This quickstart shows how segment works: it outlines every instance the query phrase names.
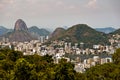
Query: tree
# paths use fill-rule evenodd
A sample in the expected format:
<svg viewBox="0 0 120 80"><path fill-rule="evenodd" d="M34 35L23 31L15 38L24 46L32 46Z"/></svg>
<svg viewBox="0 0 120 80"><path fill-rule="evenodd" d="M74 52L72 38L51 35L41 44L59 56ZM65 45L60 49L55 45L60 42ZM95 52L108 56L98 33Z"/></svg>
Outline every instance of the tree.
<svg viewBox="0 0 120 80"><path fill-rule="evenodd" d="M32 75L32 71L34 70L34 65L29 63L30 62L28 62L23 58L21 58L17 60L16 63L15 67L14 68L14 76L15 80L17 79L18 80L30 80ZM35 74L34 73L34 75L35 75ZM32 79L33 79L33 78L32 77Z"/></svg>
<svg viewBox="0 0 120 80"><path fill-rule="evenodd" d="M0 53L0 60L6 59L6 55L2 53Z"/></svg>
<svg viewBox="0 0 120 80"><path fill-rule="evenodd" d="M11 49L5 47L5 48L0 49L0 52L5 55L6 55L13 50L9 50Z"/></svg>
<svg viewBox="0 0 120 80"><path fill-rule="evenodd" d="M49 56L48 54L44 56L43 55L43 60L47 61L49 63L53 62L52 56Z"/></svg>
<svg viewBox="0 0 120 80"><path fill-rule="evenodd" d="M30 63L33 64L33 63L37 65L39 61L40 62L42 59L43 58L39 55L35 54L33 55L25 55L24 58L26 60Z"/></svg>
<svg viewBox="0 0 120 80"><path fill-rule="evenodd" d="M19 51L14 51L12 50L7 54L7 58L14 62L18 59L23 57L23 53Z"/></svg>
<svg viewBox="0 0 120 80"><path fill-rule="evenodd" d="M75 80L87 80L87 79L84 73L78 73L78 71L75 75Z"/></svg>
<svg viewBox="0 0 120 80"><path fill-rule="evenodd" d="M99 65L92 67L88 70L85 72L87 79L88 80L119 80L120 76L119 73L120 75L120 65L118 65L111 63L106 63L108 64Z"/></svg>
<svg viewBox="0 0 120 80"><path fill-rule="evenodd" d="M2 64L2 69L9 73L11 69L12 70L14 67L14 62L11 61L7 59L0 61L1 66Z"/></svg>
<svg viewBox="0 0 120 80"><path fill-rule="evenodd" d="M113 57L113 61L115 64L119 64L120 62L120 47L119 50L118 48L114 54L113 53L112 59Z"/></svg>
<svg viewBox="0 0 120 80"><path fill-rule="evenodd" d="M60 60L60 63L56 66L55 73L56 71L55 76L55 80L75 80L75 74L76 72L74 70L74 65L70 63L67 63L63 58L61 62Z"/></svg>
<svg viewBox="0 0 120 80"><path fill-rule="evenodd" d="M4 70L0 70L0 80L7 80L7 74Z"/></svg>

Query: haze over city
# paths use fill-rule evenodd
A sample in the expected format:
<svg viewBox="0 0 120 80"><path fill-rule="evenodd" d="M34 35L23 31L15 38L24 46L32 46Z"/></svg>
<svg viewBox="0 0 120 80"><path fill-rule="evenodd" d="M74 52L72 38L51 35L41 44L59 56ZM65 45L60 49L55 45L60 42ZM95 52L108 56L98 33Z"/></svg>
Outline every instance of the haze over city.
<svg viewBox="0 0 120 80"><path fill-rule="evenodd" d="M118 0L0 0L0 25L9 28L14 28L14 24L17 19L23 19L26 23L28 27L35 26L33 25L43 28L43 27L48 28L53 28L67 26L69 27L76 24L80 24L83 23L95 28L100 27L110 27L119 28L120 24L119 22L120 20L120 9L119 5L120 1Z"/></svg>

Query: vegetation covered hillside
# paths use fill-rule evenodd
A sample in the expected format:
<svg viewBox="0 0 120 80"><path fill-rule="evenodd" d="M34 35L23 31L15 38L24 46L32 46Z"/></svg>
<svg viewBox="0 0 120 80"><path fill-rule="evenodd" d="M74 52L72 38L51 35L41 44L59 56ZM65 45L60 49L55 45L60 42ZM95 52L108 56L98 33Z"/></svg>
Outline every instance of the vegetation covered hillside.
<svg viewBox="0 0 120 80"><path fill-rule="evenodd" d="M33 26L28 29L31 33L34 33L40 36L47 36L51 33L45 29L40 29L36 26Z"/></svg>
<svg viewBox="0 0 120 80"><path fill-rule="evenodd" d="M119 29L115 30L116 31L109 33L113 35L118 34L120 35L120 29Z"/></svg>
<svg viewBox="0 0 120 80"><path fill-rule="evenodd" d="M58 28L56 28L54 32L50 35L50 40L56 40L60 37L64 35L65 31L65 29L60 27Z"/></svg>
<svg viewBox="0 0 120 80"><path fill-rule="evenodd" d="M75 25L68 29L63 33L58 34L60 35L55 35L58 37L55 37L56 40L63 40L68 42L72 42L72 43L76 42L80 43L81 42L85 43L88 47L88 45L99 44L108 44L108 38L107 34L100 32L97 31L88 26L89 25L83 24L77 24L79 25ZM54 38L54 36L52 37Z"/></svg>

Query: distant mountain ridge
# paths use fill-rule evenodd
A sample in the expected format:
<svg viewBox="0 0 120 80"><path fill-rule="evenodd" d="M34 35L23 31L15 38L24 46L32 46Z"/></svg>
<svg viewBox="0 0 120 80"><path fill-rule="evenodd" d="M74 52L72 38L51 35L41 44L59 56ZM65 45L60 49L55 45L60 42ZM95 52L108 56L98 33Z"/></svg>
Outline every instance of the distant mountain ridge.
<svg viewBox="0 0 120 80"><path fill-rule="evenodd" d="M2 35L6 37L10 37L8 38L12 39L12 37L16 36L23 36L24 34L23 40L24 42L24 38L27 42L27 38L29 40L34 39L32 38L30 39L31 33L39 36L45 36L50 35L50 40L64 40L68 42L79 42L77 43L83 42L87 44L107 44L108 42L108 36L112 34L120 34L120 29L115 30L115 29L111 27L105 28L98 28L94 29L89 26L86 24L78 24L71 27L67 29L62 28L60 27L56 29L55 30L54 32L50 34L50 32L48 30L44 29L40 29L36 26L33 26L29 28L27 28L26 24L23 22L25 21L19 20L15 23L15 27L13 31L13 29L8 29L2 26L0 26L0 35ZM16 37L15 41L18 38L20 40L18 37ZM33 35L31 35L34 37L37 37ZM14 41L14 40L15 39L11 40ZM24 32L25 30L25 34ZM16 32L13 32L14 31ZM106 33L108 34L105 34Z"/></svg>
<svg viewBox="0 0 120 80"><path fill-rule="evenodd" d="M30 32L36 34L40 36L46 36L50 35L50 32L48 30L44 29L45 28L40 29L36 26L33 26L28 29L29 31Z"/></svg>
<svg viewBox="0 0 120 80"><path fill-rule="evenodd" d="M115 31L116 29L111 27L108 27L104 28L96 28L94 29L100 32L103 32L107 34Z"/></svg>
<svg viewBox="0 0 120 80"><path fill-rule="evenodd" d="M6 33L14 31L12 29L8 29L3 26L0 26L0 36Z"/></svg>
<svg viewBox="0 0 120 80"><path fill-rule="evenodd" d="M5 28L6 27L0 26L0 35L4 35L3 34L9 30Z"/></svg>
<svg viewBox="0 0 120 80"><path fill-rule="evenodd" d="M116 31L109 33L113 35L118 34L120 35L120 28L116 30L114 30Z"/></svg>
<svg viewBox="0 0 120 80"><path fill-rule="evenodd" d="M39 36L46 36L50 35L50 32L47 30L43 28L39 29L37 26L33 26L29 28L28 27L28 31L33 34L37 34ZM8 29L2 26L0 26L0 36L10 32L14 31L14 29Z"/></svg>

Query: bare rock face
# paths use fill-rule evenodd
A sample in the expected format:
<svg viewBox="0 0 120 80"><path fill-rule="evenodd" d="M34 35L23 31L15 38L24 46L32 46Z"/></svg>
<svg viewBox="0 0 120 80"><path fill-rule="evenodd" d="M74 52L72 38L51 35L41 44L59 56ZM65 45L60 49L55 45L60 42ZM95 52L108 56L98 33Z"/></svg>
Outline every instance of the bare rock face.
<svg viewBox="0 0 120 80"><path fill-rule="evenodd" d="M27 26L23 20L22 19L18 19L15 24L14 31L27 31L28 30Z"/></svg>
<svg viewBox="0 0 120 80"><path fill-rule="evenodd" d="M31 35L31 34L28 30L27 26L23 20L22 19L18 19L15 24L14 31L11 33L10 33L8 37L11 42L15 41L20 42L30 41L35 39L35 37Z"/></svg>

